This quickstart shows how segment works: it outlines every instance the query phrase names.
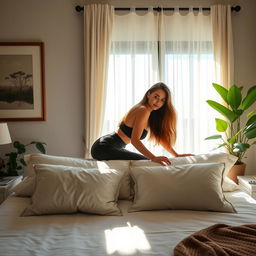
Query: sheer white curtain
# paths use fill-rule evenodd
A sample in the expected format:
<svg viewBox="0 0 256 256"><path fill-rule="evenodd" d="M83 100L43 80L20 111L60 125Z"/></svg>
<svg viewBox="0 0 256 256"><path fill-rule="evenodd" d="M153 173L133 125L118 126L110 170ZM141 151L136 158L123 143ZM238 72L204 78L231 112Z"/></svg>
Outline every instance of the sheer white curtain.
<svg viewBox="0 0 256 256"><path fill-rule="evenodd" d="M206 99L212 99L213 95L216 95L212 88L211 83L215 81L214 76L214 62L211 23L210 15L201 10L195 12L191 9L186 13L181 13L177 8L172 14L161 11L160 20L161 64L162 62L161 76L165 82L169 85L173 94L173 102L178 114L177 137L176 148L178 152L205 153L214 147L212 143L204 142L204 138L214 133L215 128L211 113L213 112L206 103Z"/></svg>
<svg viewBox="0 0 256 256"><path fill-rule="evenodd" d="M164 11L157 13L150 10L144 13L132 11L125 14L115 13L115 19L113 27L112 45L110 55L107 89L107 95L103 131L102 135L114 131L123 115L135 104L140 101L148 88L156 82L161 81L166 83L171 88L173 102L178 114L177 141L175 148L178 153L203 153L213 148L212 142L204 141L204 138L212 134L215 130L210 107L207 106L206 100L216 95L213 91L211 84L214 80L214 63L212 37L211 22L210 15L205 14L200 11L195 13L191 10L187 13L181 13L177 10L173 12ZM145 143L155 154L167 154L161 148Z"/></svg>
<svg viewBox="0 0 256 256"><path fill-rule="evenodd" d="M149 86L159 81L158 52L158 36L157 21L158 17L154 13L152 7L147 13L137 13L133 8L128 14L116 13L113 28L111 50L109 60L109 67L107 89L107 94L105 114L103 130L103 135L113 131L116 129L120 120L124 115L132 106L140 101ZM130 144L128 149L135 150Z"/></svg>

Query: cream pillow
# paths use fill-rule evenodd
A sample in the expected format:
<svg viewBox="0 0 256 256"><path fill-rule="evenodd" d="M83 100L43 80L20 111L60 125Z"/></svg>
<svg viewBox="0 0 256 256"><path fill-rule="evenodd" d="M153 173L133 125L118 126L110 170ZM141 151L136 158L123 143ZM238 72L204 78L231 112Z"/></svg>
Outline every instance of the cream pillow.
<svg viewBox="0 0 256 256"><path fill-rule="evenodd" d="M216 153L212 153L196 155L195 156L183 157L170 158L172 165L176 166L177 165L189 164L198 163L210 163L214 162L219 163L225 163L223 189L225 192L229 191L233 191L237 189L237 186L232 185L229 178L227 180L226 176L229 171L235 163L236 162L238 158L232 155L226 153L218 152ZM131 166L159 166L160 164L153 162L149 160L133 160L135 161L131 161Z"/></svg>
<svg viewBox="0 0 256 256"><path fill-rule="evenodd" d="M135 195L133 204L129 211L154 210L169 209L210 211L235 212L233 206L225 198L223 194L221 185L223 180L222 176L224 171L224 164L218 163L203 163L199 164L192 164L172 166L132 167L130 172L135 183Z"/></svg>
<svg viewBox="0 0 256 256"><path fill-rule="evenodd" d="M74 167L58 165L49 165L43 164L34 166L36 175L35 191L32 197L32 202L25 210L21 216L25 216L51 214L65 214L79 212L83 212L104 215L121 215L120 209L117 206L117 201L120 183L124 173L113 169L87 169L79 167Z"/></svg>
<svg viewBox="0 0 256 256"><path fill-rule="evenodd" d="M239 190L239 185L229 178L230 177L225 176L224 179L224 181L222 187L224 192L232 192L238 190Z"/></svg>
<svg viewBox="0 0 256 256"><path fill-rule="evenodd" d="M40 154L32 154L25 157L26 162L27 166L24 173L25 177L29 177L31 178L26 178L17 186L12 189L16 196L32 196L34 189L35 176L35 172L33 166L36 164L43 164L60 165L77 167L81 167L89 169L115 169L120 171L124 173L124 175L120 189L119 195L119 199L129 199L130 195L130 178L129 171L130 161L126 160L97 161L92 159L88 160L76 158L69 157L55 156Z"/></svg>

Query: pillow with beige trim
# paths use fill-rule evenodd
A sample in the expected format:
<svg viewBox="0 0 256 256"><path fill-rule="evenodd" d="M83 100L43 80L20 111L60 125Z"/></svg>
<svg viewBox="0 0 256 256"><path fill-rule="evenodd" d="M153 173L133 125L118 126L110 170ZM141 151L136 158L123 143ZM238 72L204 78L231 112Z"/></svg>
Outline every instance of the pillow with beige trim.
<svg viewBox="0 0 256 256"><path fill-rule="evenodd" d="M87 169L80 167L72 167L68 166L39 164L34 166L36 175L35 190L30 204L23 212L22 216L40 215L49 214L66 214L70 213L81 212L105 215L121 215L121 212L117 205L117 200L120 186L120 182L124 174L119 171L111 169Z"/></svg>
<svg viewBox="0 0 256 256"><path fill-rule="evenodd" d="M229 171L235 163L236 162L238 158L232 155L226 153L220 152L213 152L215 153L210 153L197 155L193 156L183 157L170 158L172 165L176 166L177 165L189 164L198 163L213 163L211 162L225 163L224 178L223 186L223 190L226 192L230 191L234 191L238 189L238 185L233 182L227 177L226 176ZM133 160L135 161L131 161L131 166L159 166L160 164L153 162L149 160Z"/></svg>
<svg viewBox="0 0 256 256"><path fill-rule="evenodd" d="M155 166L149 167L145 166L139 167L132 167L130 172L135 183L135 192L134 201L129 212L147 210L159 210L163 209L190 210L210 211L231 212L235 212L235 210L230 202L227 201L224 196L221 185L223 180L224 164L222 163L203 163L199 164L192 164L172 166Z"/></svg>
<svg viewBox="0 0 256 256"><path fill-rule="evenodd" d="M32 196L34 190L35 176L35 172L33 166L36 164L43 164L60 165L77 167L81 167L89 169L94 169L92 168L101 169L115 169L124 173L124 175L120 189L119 195L119 199L129 199L130 195L130 177L129 172L130 160L117 160L105 161L87 160L78 158L58 156L47 155L41 154L32 154L25 157L27 165L27 167L25 170L25 176L22 182L21 182L12 189L16 196Z"/></svg>

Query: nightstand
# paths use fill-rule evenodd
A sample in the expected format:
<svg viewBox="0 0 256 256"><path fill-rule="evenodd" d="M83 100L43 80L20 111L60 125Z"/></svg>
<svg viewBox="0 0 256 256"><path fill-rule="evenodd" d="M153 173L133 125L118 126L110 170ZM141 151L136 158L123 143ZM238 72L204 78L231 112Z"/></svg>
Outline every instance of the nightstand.
<svg viewBox="0 0 256 256"><path fill-rule="evenodd" d="M11 193L11 188L15 186L17 184L22 180L22 176L7 176L9 177L4 177L0 179L0 205Z"/></svg>
<svg viewBox="0 0 256 256"><path fill-rule="evenodd" d="M256 199L256 176L238 176L238 182L240 189L248 194L255 199Z"/></svg>

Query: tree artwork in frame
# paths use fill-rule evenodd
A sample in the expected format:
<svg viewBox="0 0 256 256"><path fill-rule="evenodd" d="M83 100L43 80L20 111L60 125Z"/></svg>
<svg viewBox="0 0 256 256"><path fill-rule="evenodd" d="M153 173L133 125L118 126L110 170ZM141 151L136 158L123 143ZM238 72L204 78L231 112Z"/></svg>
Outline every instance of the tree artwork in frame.
<svg viewBox="0 0 256 256"><path fill-rule="evenodd" d="M23 42L0 42L0 121L45 121L45 102L44 79L44 46L43 42L31 42L27 43Z"/></svg>

